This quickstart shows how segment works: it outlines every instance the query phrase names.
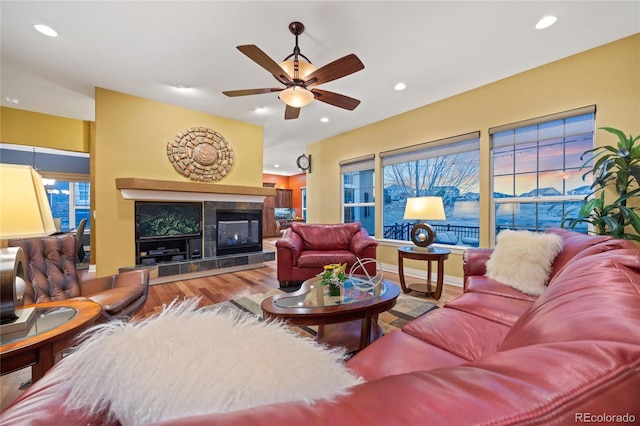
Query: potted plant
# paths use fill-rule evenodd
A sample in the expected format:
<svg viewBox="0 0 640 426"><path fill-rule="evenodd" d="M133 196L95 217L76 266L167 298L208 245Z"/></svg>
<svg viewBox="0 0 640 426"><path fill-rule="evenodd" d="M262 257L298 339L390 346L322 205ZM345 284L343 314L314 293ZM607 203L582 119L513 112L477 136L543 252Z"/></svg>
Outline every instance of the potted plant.
<svg viewBox="0 0 640 426"><path fill-rule="evenodd" d="M620 130L609 127L600 128L619 137L616 146L602 146L586 151L581 158L590 157L584 164L583 168L589 164L593 164L590 170L583 175L583 181L589 174L593 175L593 181L590 194L585 198L586 202L579 210L576 217L563 220L563 224L567 221L570 228L575 228L578 224L587 223L594 227L597 234L604 235L611 235L617 238L640 241L640 217L637 213L640 209L639 205L628 205L627 201L640 196L640 142L640 136L627 135ZM616 199L610 203L605 202L605 189L615 191ZM590 196L601 190L600 195L593 198Z"/></svg>
<svg viewBox="0 0 640 426"><path fill-rule="evenodd" d="M328 285L328 296L340 296L340 289L346 279L345 269L347 264L345 263L343 264L335 264L325 265L323 274L321 276L321 285Z"/></svg>

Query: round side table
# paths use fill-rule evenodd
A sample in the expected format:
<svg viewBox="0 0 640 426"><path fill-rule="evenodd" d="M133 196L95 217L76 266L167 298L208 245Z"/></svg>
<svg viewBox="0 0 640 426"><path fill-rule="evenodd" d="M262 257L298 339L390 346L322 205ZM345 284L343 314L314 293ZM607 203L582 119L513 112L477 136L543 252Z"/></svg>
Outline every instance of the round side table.
<svg viewBox="0 0 640 426"><path fill-rule="evenodd" d="M0 374L4 375L25 367L32 366L32 382L36 382L55 364L59 354L73 345L78 334L92 326L100 315L102 308L100 304L87 300L68 299L61 301L35 304L36 316L29 328L23 331L0 336Z"/></svg>
<svg viewBox="0 0 640 426"><path fill-rule="evenodd" d="M436 299L440 299L443 287L444 271L444 262L452 251L446 249L431 247L427 249L415 246L398 247L398 258L399 276L402 290L406 293L413 291L423 293ZM414 260L427 261L427 284L418 283L405 284L404 269L404 258ZM432 288L432 261L437 261L437 277L435 291Z"/></svg>

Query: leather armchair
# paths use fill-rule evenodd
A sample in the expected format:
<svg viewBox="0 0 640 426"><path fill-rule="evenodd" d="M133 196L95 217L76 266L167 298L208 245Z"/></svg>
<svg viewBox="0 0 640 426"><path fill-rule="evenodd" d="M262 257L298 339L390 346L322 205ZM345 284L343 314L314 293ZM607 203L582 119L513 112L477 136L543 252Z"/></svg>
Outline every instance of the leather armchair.
<svg viewBox="0 0 640 426"><path fill-rule="evenodd" d="M129 318L141 309L147 299L149 282L148 271L143 269L103 277L83 279L79 277L76 269L77 241L75 235L66 234L48 237L10 240L8 245L23 248L28 266L25 304L64 300L72 298L87 298L102 305L102 321L118 318Z"/></svg>
<svg viewBox="0 0 640 426"><path fill-rule="evenodd" d="M358 258L376 258L377 241L362 227L360 222L340 224L312 224L297 222L292 222L290 227L285 232L282 239L276 242L277 254L277 275L281 287L307 280L322 272L324 265L335 263L347 263L347 272ZM375 274L375 265L367 265L369 274Z"/></svg>

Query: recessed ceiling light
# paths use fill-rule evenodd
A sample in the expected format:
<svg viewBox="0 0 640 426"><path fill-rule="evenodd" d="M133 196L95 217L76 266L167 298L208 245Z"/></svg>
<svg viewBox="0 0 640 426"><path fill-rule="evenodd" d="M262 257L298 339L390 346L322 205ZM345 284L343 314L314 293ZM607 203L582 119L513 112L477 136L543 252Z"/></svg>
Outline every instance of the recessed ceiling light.
<svg viewBox="0 0 640 426"><path fill-rule="evenodd" d="M394 87L395 90L397 91L401 91L405 89L406 89L406 84L402 82L398 82Z"/></svg>
<svg viewBox="0 0 640 426"><path fill-rule="evenodd" d="M263 106L259 106L254 109L255 112L261 114L261 113L265 113L266 112L266 108Z"/></svg>
<svg viewBox="0 0 640 426"><path fill-rule="evenodd" d="M551 26L557 21L557 17L553 16L546 16L539 20L535 26L536 29L543 29L547 28Z"/></svg>
<svg viewBox="0 0 640 426"><path fill-rule="evenodd" d="M320 120L321 122L326 123L330 121L328 117L322 117Z"/></svg>
<svg viewBox="0 0 640 426"><path fill-rule="evenodd" d="M50 37L57 37L58 33L50 27L45 25L39 24L38 24L34 26L35 29L41 33Z"/></svg>
<svg viewBox="0 0 640 426"><path fill-rule="evenodd" d="M4 97L5 101L11 104L17 104L21 101L19 99L10 97Z"/></svg>
<svg viewBox="0 0 640 426"><path fill-rule="evenodd" d="M280 167L279 164L274 164L275 169L276 168L279 168Z"/></svg>
<svg viewBox="0 0 640 426"><path fill-rule="evenodd" d="M192 90L192 88L182 84L177 84L179 85L174 86L178 91L183 92L188 92Z"/></svg>

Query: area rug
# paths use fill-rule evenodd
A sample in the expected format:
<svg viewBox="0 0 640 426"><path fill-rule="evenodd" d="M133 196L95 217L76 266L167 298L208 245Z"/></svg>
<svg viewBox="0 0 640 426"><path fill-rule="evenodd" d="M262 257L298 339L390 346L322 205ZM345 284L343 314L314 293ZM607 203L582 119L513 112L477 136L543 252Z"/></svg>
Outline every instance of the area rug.
<svg viewBox="0 0 640 426"><path fill-rule="evenodd" d="M436 304L423 299L401 293L398 297L396 305L390 310L379 314L378 322L385 335L402 327L410 321L432 310L438 308ZM261 304L264 299L271 296L286 293L281 290L275 289L265 293L258 293L236 299L231 301L223 302L207 307L206 309L240 310L257 316L262 319L263 315ZM317 331L317 327L311 326L292 327L295 331L304 336L311 337L315 336Z"/></svg>

